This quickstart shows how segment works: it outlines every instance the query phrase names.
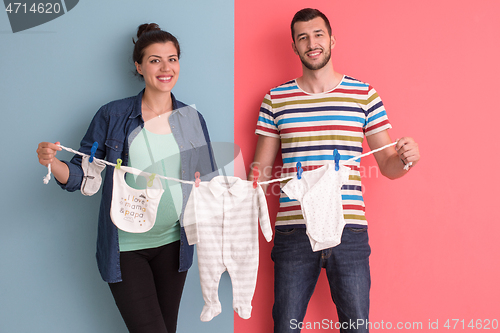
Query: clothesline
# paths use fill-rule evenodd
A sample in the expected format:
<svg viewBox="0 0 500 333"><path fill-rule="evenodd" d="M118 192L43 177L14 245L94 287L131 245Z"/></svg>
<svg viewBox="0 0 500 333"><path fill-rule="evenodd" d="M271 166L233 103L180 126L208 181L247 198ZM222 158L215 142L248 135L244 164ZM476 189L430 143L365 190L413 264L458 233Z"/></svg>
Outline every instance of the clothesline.
<svg viewBox="0 0 500 333"><path fill-rule="evenodd" d="M358 156L355 156L345 161L341 161L340 164L347 164L361 158L395 145L397 144L397 141L392 143ZM168 180L175 181L182 183L189 184L195 184L195 181L188 181L170 177L160 175L156 175L157 177ZM270 181L257 182L259 185L268 184L275 182L279 182L291 179L296 176L289 176L287 177L281 178L269 180ZM58 146L64 150L82 156L90 156L74 149L63 146L59 144ZM48 173L43 179L44 184L48 184L51 178L51 164L48 164ZM117 167L117 164L105 160L99 159L94 157L94 159L99 161L109 166ZM412 163L412 161L404 166L404 170L408 170ZM153 174L146 172L142 173L149 176Z"/></svg>
<svg viewBox="0 0 500 333"><path fill-rule="evenodd" d="M195 182L193 181L187 181L175 178L169 177L164 176L156 174L156 176L163 179L175 181L188 184L195 184ZM64 150L79 155L83 157L86 156L91 156L70 148L66 147L59 144L58 146ZM105 160L99 159L94 157L94 159L99 161L109 166L117 167L117 164ZM48 173L44 178L44 184L48 183L50 179L51 170L51 166L49 163L48 168ZM148 176L152 175L151 173L145 172L141 172Z"/></svg>
<svg viewBox="0 0 500 333"><path fill-rule="evenodd" d="M338 163L344 165L356 160L387 148L393 146L397 144L397 141L392 143L371 151L367 153L357 156L355 156L345 161L342 161ZM269 184L274 182L283 181L291 179L292 179L296 176L290 176L282 178L269 180L270 181L258 182L258 184ZM409 170L408 169L410 165L405 165L405 170Z"/></svg>

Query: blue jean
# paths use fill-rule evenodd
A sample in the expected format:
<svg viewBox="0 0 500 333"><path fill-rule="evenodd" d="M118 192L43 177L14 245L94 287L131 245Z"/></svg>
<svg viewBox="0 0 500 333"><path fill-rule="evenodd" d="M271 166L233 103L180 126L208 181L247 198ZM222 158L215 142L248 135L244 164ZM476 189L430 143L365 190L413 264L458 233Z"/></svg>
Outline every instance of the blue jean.
<svg viewBox="0 0 500 333"><path fill-rule="evenodd" d="M300 332L300 328L306 313L307 306L315 288L321 269L325 267L330 287L331 297L336 306L339 320L337 328L341 327L341 332L368 332L366 325L356 325L362 321L368 323L369 305L370 276L369 257L371 251L368 241L367 229L344 228L341 242L338 246L321 251L313 252L305 228L295 228L291 229L276 229L274 244L271 255L275 265L275 302L273 307L274 333Z"/></svg>

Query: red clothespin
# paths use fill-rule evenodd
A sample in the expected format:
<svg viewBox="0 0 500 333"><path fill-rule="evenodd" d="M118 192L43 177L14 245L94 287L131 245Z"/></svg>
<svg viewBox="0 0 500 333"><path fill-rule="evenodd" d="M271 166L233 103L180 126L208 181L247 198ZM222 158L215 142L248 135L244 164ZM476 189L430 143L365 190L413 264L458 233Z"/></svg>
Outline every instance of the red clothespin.
<svg viewBox="0 0 500 333"><path fill-rule="evenodd" d="M253 188L256 189L258 184L257 184L260 172L259 171L255 166L253 169Z"/></svg>
<svg viewBox="0 0 500 333"><path fill-rule="evenodd" d="M195 187L199 187L200 181L201 183L200 176L200 172L195 172Z"/></svg>

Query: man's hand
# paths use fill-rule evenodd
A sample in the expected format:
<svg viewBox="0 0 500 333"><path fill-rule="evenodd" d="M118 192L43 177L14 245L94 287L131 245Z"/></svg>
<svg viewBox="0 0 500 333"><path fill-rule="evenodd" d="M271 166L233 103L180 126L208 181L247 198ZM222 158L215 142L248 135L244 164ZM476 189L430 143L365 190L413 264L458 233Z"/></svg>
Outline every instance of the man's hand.
<svg viewBox="0 0 500 333"><path fill-rule="evenodd" d="M409 137L403 137L397 141L397 143L395 147L398 154L400 158L406 166L411 162L413 167L420 159L420 155L418 145L413 138Z"/></svg>
<svg viewBox="0 0 500 333"><path fill-rule="evenodd" d="M411 162L413 167L420 159L420 155L417 143L410 137L404 137L399 139L395 147L396 148L390 147L375 153L374 155L382 174L390 179L396 179L401 177L407 173L407 170L403 168ZM377 133L366 137L370 149L374 150L384 146L392 142L387 130Z"/></svg>

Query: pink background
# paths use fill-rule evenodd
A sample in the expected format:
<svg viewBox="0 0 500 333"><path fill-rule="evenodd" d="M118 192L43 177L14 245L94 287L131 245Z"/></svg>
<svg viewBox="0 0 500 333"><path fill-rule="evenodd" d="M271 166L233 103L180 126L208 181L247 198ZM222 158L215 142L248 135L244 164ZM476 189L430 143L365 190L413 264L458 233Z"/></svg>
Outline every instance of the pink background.
<svg viewBox="0 0 500 333"><path fill-rule="evenodd" d="M338 71L372 84L382 97L392 124L391 137L412 136L419 144L422 160L406 177L392 182L380 175L372 157L362 160L366 173L363 179L372 254L371 259L372 281L370 322L375 323L422 322L424 332L430 323L439 320L439 330L447 330L443 326L447 319L464 319L466 327L471 320L500 319L499 256L500 250L497 188L499 184L497 135L499 122L498 90L500 49L500 1L454 1L448 0L411 2L382 0L374 1L314 1L310 6L322 10L330 19L337 44L332 53L334 68ZM292 51L289 25L294 13L305 6L303 1L237 1L235 5L235 142L241 146L247 167L252 160L257 137L253 134L262 98L269 89L301 74L300 62ZM253 303L252 319L244 320L235 315L234 332L272 332L273 266L270 256L272 245L261 236L261 258L257 288ZM309 306L305 321L338 320L323 271ZM267 196L273 221L277 208L277 197Z"/></svg>

